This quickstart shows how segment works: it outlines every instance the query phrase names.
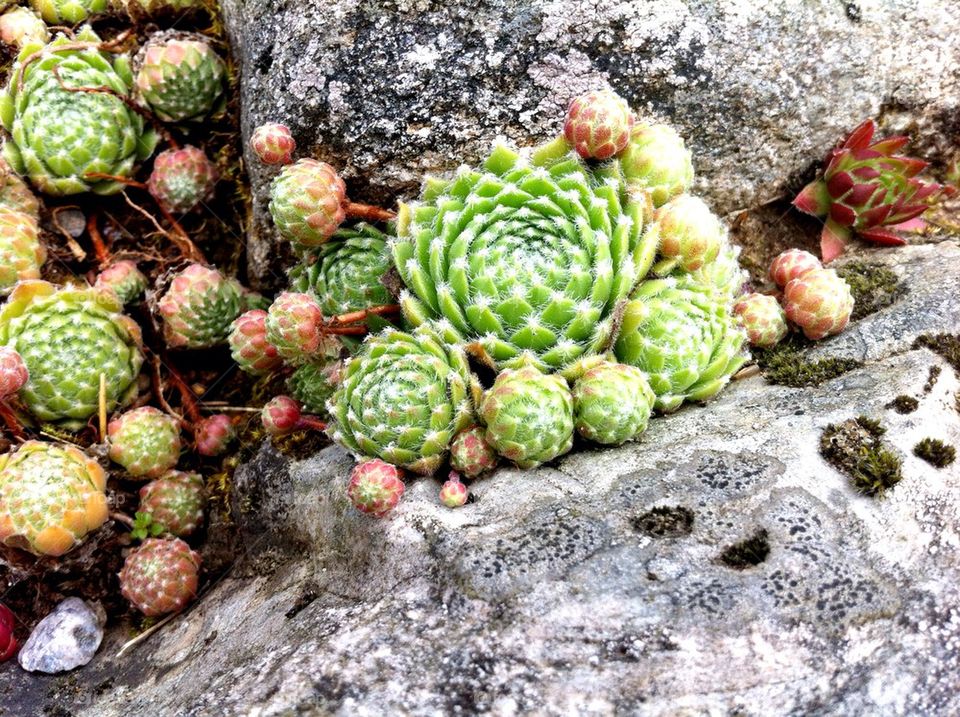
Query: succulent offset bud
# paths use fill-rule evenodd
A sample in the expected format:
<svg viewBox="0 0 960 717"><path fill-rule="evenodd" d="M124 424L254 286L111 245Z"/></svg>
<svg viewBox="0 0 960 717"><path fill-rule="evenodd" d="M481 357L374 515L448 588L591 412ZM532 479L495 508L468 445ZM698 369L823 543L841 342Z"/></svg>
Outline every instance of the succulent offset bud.
<svg viewBox="0 0 960 717"><path fill-rule="evenodd" d="M204 0L112 0L112 6L116 10L126 14L135 21L140 22L147 19L163 16L175 16L183 13L188 10L204 8Z"/></svg>
<svg viewBox="0 0 960 717"><path fill-rule="evenodd" d="M111 420L108 426L109 458L124 467L129 475L135 478L155 478L174 466L179 459L181 446L179 424L174 418L153 407L146 406L126 412Z"/></svg>
<svg viewBox="0 0 960 717"><path fill-rule="evenodd" d="M327 413L326 405L340 383L343 366L339 360L325 365L307 363L300 366L287 378L287 387L292 397L301 403L304 409L314 414L323 415Z"/></svg>
<svg viewBox="0 0 960 717"><path fill-rule="evenodd" d="M113 291L124 305L130 303L143 293L147 285L147 279L134 262L129 260L121 260L113 263L98 274L95 283L95 288L107 288Z"/></svg>
<svg viewBox="0 0 960 717"><path fill-rule="evenodd" d="M396 507L402 497L405 487L398 468L379 459L374 459L360 463L353 469L346 493L354 507L360 511L378 517L383 517Z"/></svg>
<svg viewBox="0 0 960 717"><path fill-rule="evenodd" d="M486 428L486 440L498 453L522 468L533 468L568 452L572 446L574 425L572 396L566 381L558 375L546 375L531 365L519 369L502 371L497 377L491 389L487 391L477 411Z"/></svg>
<svg viewBox="0 0 960 717"><path fill-rule="evenodd" d="M252 375L262 375L270 373L282 365L282 359L273 345L267 340L266 325L267 311L256 309L241 314L232 324L229 342L233 359L243 371Z"/></svg>
<svg viewBox="0 0 960 717"><path fill-rule="evenodd" d="M659 250L663 259L655 265L654 271L664 276L677 268L686 272L692 272L715 260L726 240L726 230L718 218L700 198L684 194L671 200L655 211L653 218L655 223L646 231L655 231L659 239Z"/></svg>
<svg viewBox="0 0 960 717"><path fill-rule="evenodd" d="M495 450L486 440L484 428L478 425L471 425L455 435L451 444L450 453L450 466L468 478L474 478L487 471L494 469L499 464L499 457Z"/></svg>
<svg viewBox="0 0 960 717"><path fill-rule="evenodd" d="M40 269L46 258L46 250L40 242L37 222L34 217L24 212L0 208L0 291L11 288L19 281L40 278Z"/></svg>
<svg viewBox="0 0 960 717"><path fill-rule="evenodd" d="M34 10L40 14L45 22L51 25L74 25L83 21L95 14L105 12L108 8L108 0L30 0L30 4Z"/></svg>
<svg viewBox="0 0 960 717"><path fill-rule="evenodd" d="M318 246L324 243L335 233L346 217L346 186L334 168L323 162L312 159L302 159L286 166L273 182L271 188L269 209L276 227L281 236L295 244L306 247Z"/></svg>
<svg viewBox="0 0 960 717"><path fill-rule="evenodd" d="M6 399L20 390L27 382L29 378L28 370L20 354L11 348L4 346L0 346L0 400Z"/></svg>
<svg viewBox="0 0 960 717"><path fill-rule="evenodd" d="M778 287L782 288L793 279L797 278L807 271L822 268L821 262L812 253L802 250L793 248L785 251L778 255L772 260L769 270L769 277Z"/></svg>
<svg viewBox="0 0 960 717"><path fill-rule="evenodd" d="M235 279L225 277L222 273L199 264L191 264L176 276L157 305L163 321L164 339L169 347L207 348L223 343L228 337L232 323L240 315L243 305L243 289Z"/></svg>
<svg viewBox="0 0 960 717"><path fill-rule="evenodd" d="M196 423L194 427L196 451L201 455L211 457L223 454L236 437L236 431L229 416L225 414L214 414Z"/></svg>
<svg viewBox="0 0 960 717"><path fill-rule="evenodd" d="M821 268L808 271L790 281L784 288L783 305L787 318L802 329L806 337L812 340L818 340L830 335L837 334L847 326L854 306L854 300L849 286L834 270Z"/></svg>
<svg viewBox="0 0 960 717"><path fill-rule="evenodd" d="M567 141L583 159L606 160L624 149L629 141L634 119L630 109L625 100L611 90L600 90L587 93L574 99L568 109L564 126L564 135Z"/></svg>
<svg viewBox="0 0 960 717"><path fill-rule="evenodd" d="M136 608L146 616L158 616L182 610L195 598L198 589L199 579L200 556L183 541L177 538L168 539L148 538L141 546L128 555L119 575L122 595Z"/></svg>
<svg viewBox="0 0 960 717"><path fill-rule="evenodd" d="M16 653L19 647L14 635L16 624L16 618L12 611L5 605L0 602L0 663L4 662L12 658Z"/></svg>
<svg viewBox="0 0 960 717"><path fill-rule="evenodd" d="M136 79L136 86L140 97L159 119L167 122L200 121L216 109L222 98L226 71L224 63L202 35L192 35L161 33L150 40L143 49L138 59L140 64Z"/></svg>
<svg viewBox="0 0 960 717"><path fill-rule="evenodd" d="M21 7L14 7L0 15L0 39L3 43L16 47L20 47L29 42L47 43L50 39L49 30L41 18L34 11Z"/></svg>
<svg viewBox="0 0 960 717"><path fill-rule="evenodd" d="M270 307L265 320L266 338L269 343L276 348L278 354L288 361L301 362L317 355L323 349L325 354L331 341L323 336L323 314L316 300L307 293L282 292Z"/></svg>
<svg viewBox="0 0 960 717"><path fill-rule="evenodd" d="M590 368L576 380L573 389L574 418L577 431L587 440L606 445L619 445L637 437L646 429L656 398L643 372L633 366L605 361Z"/></svg>
<svg viewBox="0 0 960 717"><path fill-rule="evenodd" d="M0 543L39 555L60 556L79 545L87 535L105 523L109 514L106 493L106 474L101 466L72 445L27 441L19 446L16 451L0 456Z"/></svg>
<svg viewBox="0 0 960 717"><path fill-rule="evenodd" d="M203 522L206 502L205 483L199 474L172 470L142 487L139 492L140 502L138 513L146 513L150 518L151 524L157 526L165 533L178 537L185 537L195 532Z"/></svg>
<svg viewBox="0 0 960 717"><path fill-rule="evenodd" d="M154 161L154 166L147 183L148 190L153 197L171 212L180 213L189 212L201 203L208 201L212 198L218 177L217 169L202 150L192 146L188 146L178 149L169 149L159 154Z"/></svg>
<svg viewBox="0 0 960 717"><path fill-rule="evenodd" d="M655 206L660 206L688 189L693 180L693 169L691 155L682 138L674 129L666 125L637 123L633 128L629 142L618 158L628 184L649 194Z"/></svg>
<svg viewBox="0 0 960 717"><path fill-rule="evenodd" d="M742 294L749 282L749 274L740 266L739 257L742 249L726 240L723 244L717 258L698 269L688 274L680 273L679 279L685 276L706 289L717 298L723 301L730 301Z"/></svg>
<svg viewBox="0 0 960 717"><path fill-rule="evenodd" d="M296 144L288 127L278 123L266 123L257 127L252 134L250 142L251 147L261 162L268 165L287 164L292 163L292 155L296 148Z"/></svg>
<svg viewBox="0 0 960 717"><path fill-rule="evenodd" d="M39 202L23 180L12 170L6 160L0 157L0 209L21 212L30 216L36 223L39 219Z"/></svg>
<svg viewBox="0 0 960 717"><path fill-rule="evenodd" d="M775 297L756 293L751 293L738 299L733 308L733 313L738 316L745 331L750 345L762 348L772 348L788 334L788 328L785 312Z"/></svg>
<svg viewBox="0 0 960 717"><path fill-rule="evenodd" d="M445 506L451 509L461 507L466 503L469 496L467 487L461 482L460 477L455 471L451 471L448 480L444 482L439 493L440 502Z"/></svg>
<svg viewBox="0 0 960 717"><path fill-rule="evenodd" d="M261 412L262 425L268 434L272 436L282 436L290 433L297 429L302 415L300 406L295 400L287 396L280 395L273 398L265 404Z"/></svg>

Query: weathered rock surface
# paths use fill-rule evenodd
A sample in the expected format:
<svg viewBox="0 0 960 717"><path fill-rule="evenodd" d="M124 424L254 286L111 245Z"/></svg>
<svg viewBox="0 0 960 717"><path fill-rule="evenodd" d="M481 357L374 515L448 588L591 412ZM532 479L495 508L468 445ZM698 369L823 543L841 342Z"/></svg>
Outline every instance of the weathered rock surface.
<svg viewBox="0 0 960 717"><path fill-rule="evenodd" d="M88 664L94 657L103 639L105 618L102 608L98 611L81 599L72 597L64 600L36 626L18 656L18 661L23 670L52 674L66 672Z"/></svg>
<svg viewBox="0 0 960 717"><path fill-rule="evenodd" d="M639 111L675 124L692 146L699 177L697 188L720 213L755 206L798 189L831 145L867 116L879 117L885 129L906 129L918 138L918 151L946 162L960 130L960 3L907 0L782 2L778 0L670 0L661 2L541 0L468 3L401 0L373 3L351 0L288 2L277 0L221 0L240 75L245 139L263 121L282 121L293 129L301 154L326 159L342 170L354 198L390 204L396 196L415 196L424 173L448 171L482 157L496 136L504 136L521 146L542 142L559 132L567 102L581 91L610 84ZM252 275L264 284L283 282L266 207L268 182L277 170L264 167L247 153L256 204L249 251Z"/></svg>
<svg viewBox="0 0 960 717"><path fill-rule="evenodd" d="M890 252L905 263L899 300L822 345L827 352L855 334L870 350L863 367L816 388L794 389L769 385L759 376L736 382L714 402L653 420L641 443L616 449L578 451L535 472L504 469L473 484L474 501L455 511L438 505L438 480L416 480L391 518L379 521L357 514L344 499L351 460L337 447L294 463L267 445L237 475L234 515L242 530L247 558L209 588L193 608L118 660L112 656L126 635L114 629L99 656L70 682L24 680L20 672L0 671L0 694L16 693L21 701L8 714L38 714L55 706L83 716L119 717L137 713L198 715L521 713L564 714L952 714L960 711L960 471L955 464L939 470L913 456L912 447L929 435L960 446L959 379L942 357L887 336L891 331L960 330L960 318L938 314L943 297L927 287L959 281L956 241ZM902 458L903 480L881 500L861 495L817 453L823 427L861 414L881 420L889 446ZM919 399L919 410L903 415L885 406L902 393ZM941 371L927 391L932 366Z"/></svg>

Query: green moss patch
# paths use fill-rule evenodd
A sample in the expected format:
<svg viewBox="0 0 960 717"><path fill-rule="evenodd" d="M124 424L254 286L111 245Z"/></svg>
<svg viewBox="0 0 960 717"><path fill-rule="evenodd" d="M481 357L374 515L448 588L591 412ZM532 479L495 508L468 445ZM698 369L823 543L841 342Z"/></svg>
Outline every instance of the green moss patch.
<svg viewBox="0 0 960 717"><path fill-rule="evenodd" d="M730 568L738 570L744 570L760 564L766 560L770 551L769 535L767 529L760 529L750 537L725 548L718 558L720 562Z"/></svg>
<svg viewBox="0 0 960 717"><path fill-rule="evenodd" d="M956 458L956 449L951 445L945 443L938 439L928 438L924 438L914 446L913 454L930 464L938 468L942 468L953 463Z"/></svg>
<svg viewBox="0 0 960 717"><path fill-rule="evenodd" d="M771 349L754 349L753 353L765 379L772 384L799 388L819 385L860 367L862 363L854 359L834 358L811 360L805 357L803 350L812 344L795 334Z"/></svg>
<svg viewBox="0 0 960 717"><path fill-rule="evenodd" d="M887 408L892 409L901 414L908 414L916 411L919 405L919 401L915 398L907 395L900 395L884 406Z"/></svg>
<svg viewBox="0 0 960 717"><path fill-rule="evenodd" d="M883 266L861 262L851 262L837 269L837 274L845 280L850 287L855 303L851 318L857 320L893 304L902 292L901 284L895 272Z"/></svg>
<svg viewBox="0 0 960 717"><path fill-rule="evenodd" d="M938 334L925 334L920 336L914 341L913 348L926 348L938 354L942 357L958 372L960 372L960 335L956 335L944 333Z"/></svg>
<svg viewBox="0 0 960 717"><path fill-rule="evenodd" d="M901 459L885 445L882 439L885 431L878 420L862 416L837 424L828 425L821 434L820 453L828 462L847 476L859 492L879 498L902 479Z"/></svg>

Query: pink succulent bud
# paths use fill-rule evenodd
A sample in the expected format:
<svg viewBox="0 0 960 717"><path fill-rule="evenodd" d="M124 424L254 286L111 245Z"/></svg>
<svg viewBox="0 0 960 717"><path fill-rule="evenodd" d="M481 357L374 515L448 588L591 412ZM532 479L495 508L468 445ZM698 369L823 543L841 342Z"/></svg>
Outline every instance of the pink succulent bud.
<svg viewBox="0 0 960 717"><path fill-rule="evenodd" d="M264 406L261 412L262 423L267 433L273 436L282 436L290 433L296 429L301 419L301 410L299 404L293 399L287 396L281 395L273 398Z"/></svg>
<svg viewBox="0 0 960 717"><path fill-rule="evenodd" d="M18 352L8 347L0 346L0 401L19 391L29 380L28 370L22 358Z"/></svg>
<svg viewBox="0 0 960 717"><path fill-rule="evenodd" d="M147 279L134 262L129 260L121 260L113 263L98 275L95 282L95 288L108 288L114 291L123 304L127 304L142 294L147 285Z"/></svg>
<svg viewBox="0 0 960 717"><path fill-rule="evenodd" d="M205 456L217 456L225 452L236 436L236 431L228 415L224 414L215 414L201 421L195 425L195 437L196 449L199 454Z"/></svg>
<svg viewBox="0 0 960 717"><path fill-rule="evenodd" d="M631 131L634 121L631 111L625 100L610 90L600 90L587 93L574 99L569 106L564 127L564 135L568 143L573 146L582 158L606 160L623 150L629 141Z"/></svg>
<svg viewBox="0 0 960 717"><path fill-rule="evenodd" d="M748 339L751 345L761 348L769 348L775 345L785 337L788 331L785 313L775 297L756 293L751 293L738 299L733 308L734 314L738 316L747 334Z"/></svg>
<svg viewBox="0 0 960 717"><path fill-rule="evenodd" d="M284 359L300 362L317 353L321 346L323 337L322 333L323 317L320 306L314 298L307 293L282 292L271 306L265 319L266 339Z"/></svg>
<svg viewBox="0 0 960 717"><path fill-rule="evenodd" d="M201 149L191 146L187 146L180 149L172 149L159 153L154 162L154 166L147 183L148 190L153 197L170 211L178 213L188 212L202 202L207 201L212 197L218 174L216 167Z"/></svg>
<svg viewBox="0 0 960 717"><path fill-rule="evenodd" d="M444 483L440 491L439 496L441 503L449 508L457 508L462 506L467 502L468 496L468 488L461 482L460 477L455 471L451 471L449 475L449 479Z"/></svg>
<svg viewBox="0 0 960 717"><path fill-rule="evenodd" d="M6 661L12 658L16 653L18 648L18 644L14 636L16 621L15 614L7 607L0 602L0 662Z"/></svg>
<svg viewBox="0 0 960 717"><path fill-rule="evenodd" d="M271 184L271 200L269 208L278 232L287 240L304 247L316 247L329 240L346 218L346 185L334 168L327 163L312 159L301 159L294 163L286 166Z"/></svg>
<svg viewBox="0 0 960 717"><path fill-rule="evenodd" d="M468 427L457 433L451 444L450 455L450 463L453 468L469 478L473 478L496 467L499 461L499 457L494 449L485 439L485 429L477 425Z"/></svg>
<svg viewBox="0 0 960 717"><path fill-rule="evenodd" d="M251 137L250 143L253 150L262 163L270 165L282 164L283 165L291 163L296 144L289 129L285 125L277 123L265 123L255 129Z"/></svg>
<svg viewBox="0 0 960 717"><path fill-rule="evenodd" d="M793 279L812 269L822 268L821 262L810 252L794 248L783 252L772 260L769 270L770 278L778 287L782 288Z"/></svg>
<svg viewBox="0 0 960 717"><path fill-rule="evenodd" d="M282 359L273 345L267 340L266 331L267 310L255 309L244 313L233 322L229 339L232 357L244 372L254 375L268 374L282 365Z"/></svg>
<svg viewBox="0 0 960 717"><path fill-rule="evenodd" d="M360 511L378 517L382 517L389 513L399 502L405 489L399 468L379 459L374 459L358 464L352 472L347 491L351 503Z"/></svg>
<svg viewBox="0 0 960 717"><path fill-rule="evenodd" d="M854 301L849 285L832 270L822 268L808 271L790 281L784 289L783 304L787 318L801 328L808 339L816 340L839 333L847 326L854 306Z"/></svg>

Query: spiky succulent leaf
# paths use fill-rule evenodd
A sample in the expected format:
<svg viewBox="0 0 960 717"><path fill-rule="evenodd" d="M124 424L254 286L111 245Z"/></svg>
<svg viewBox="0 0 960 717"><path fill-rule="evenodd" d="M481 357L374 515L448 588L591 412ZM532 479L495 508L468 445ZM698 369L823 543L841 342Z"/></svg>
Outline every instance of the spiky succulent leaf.
<svg viewBox="0 0 960 717"><path fill-rule="evenodd" d="M148 538L135 550L128 555L119 576L122 595L135 607L147 616L158 616L181 610L195 598L199 581L200 556L181 539Z"/></svg>
<svg viewBox="0 0 960 717"><path fill-rule="evenodd" d="M739 259L741 252L740 247L732 244L728 241L724 241L716 258L691 272L685 272L681 269L675 270L674 276L681 280L688 279L710 291L718 300L728 302L734 299L742 293L749 280L749 274L740 266Z"/></svg>
<svg viewBox="0 0 960 717"><path fill-rule="evenodd" d="M40 278L40 268L46 258L46 250L40 242L37 222L34 217L23 212L0 208L0 292L9 289L19 281Z"/></svg>
<svg viewBox="0 0 960 717"><path fill-rule="evenodd" d="M226 71L224 63L203 36L180 33L162 33L151 38L138 57L139 67L136 78L137 95L161 120L169 122L199 121L215 111L222 100Z"/></svg>
<svg viewBox="0 0 960 717"><path fill-rule="evenodd" d="M9 346L20 353L29 370L30 379L18 395L30 412L43 421L56 422L69 429L79 429L98 411L101 373L104 377L106 408L111 411L132 401L137 391L137 379L143 359L140 347L140 330L136 322L121 313L122 306L114 293L88 288L59 288L45 281L28 281L17 284L0 313L0 345Z"/></svg>
<svg viewBox="0 0 960 717"><path fill-rule="evenodd" d="M643 372L632 366L605 361L589 369L574 382L573 393L575 425L578 432L590 441L606 445L618 445L637 437L646 429L656 398Z"/></svg>
<svg viewBox="0 0 960 717"><path fill-rule="evenodd" d="M60 556L79 545L87 534L99 528L107 519L109 513L106 494L106 474L99 464L72 445L27 441L14 451L0 457L0 543L41 555Z"/></svg>
<svg viewBox="0 0 960 717"><path fill-rule="evenodd" d="M233 321L239 316L245 304L242 286L234 279L225 277L222 273L199 264L191 264L175 276L157 306L163 320L164 338L169 347L207 348L223 343L229 335Z"/></svg>

